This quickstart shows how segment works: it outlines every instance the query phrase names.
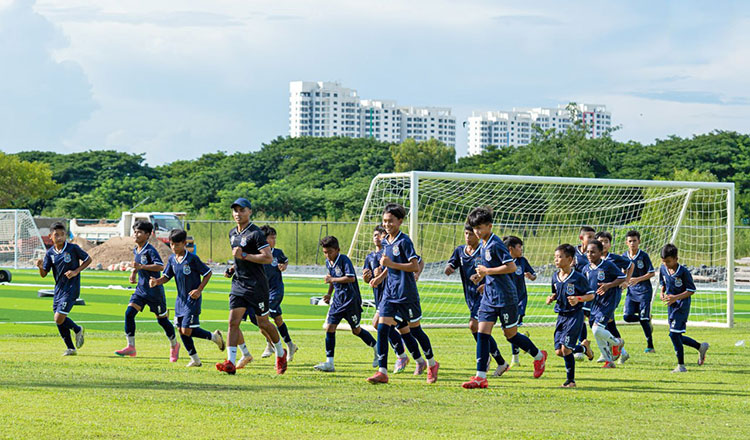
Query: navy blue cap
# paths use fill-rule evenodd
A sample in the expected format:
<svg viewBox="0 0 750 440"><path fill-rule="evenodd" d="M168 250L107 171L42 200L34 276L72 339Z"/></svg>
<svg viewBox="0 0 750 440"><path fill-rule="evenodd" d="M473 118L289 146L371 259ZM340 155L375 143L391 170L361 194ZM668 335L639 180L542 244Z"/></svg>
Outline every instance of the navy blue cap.
<svg viewBox="0 0 750 440"><path fill-rule="evenodd" d="M249 208L247 209L252 209L251 202L245 198L239 198L233 202L230 208L234 208L235 206L239 206Z"/></svg>

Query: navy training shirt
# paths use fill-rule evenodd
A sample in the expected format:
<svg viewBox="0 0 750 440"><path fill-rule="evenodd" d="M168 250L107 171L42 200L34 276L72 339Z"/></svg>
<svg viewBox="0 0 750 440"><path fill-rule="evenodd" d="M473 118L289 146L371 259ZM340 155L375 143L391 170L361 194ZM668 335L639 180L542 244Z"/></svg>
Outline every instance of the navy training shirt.
<svg viewBox="0 0 750 440"><path fill-rule="evenodd" d="M568 302L568 297L573 296L580 296L595 293L591 288L588 281L584 275L579 272L572 270L568 277L563 280L560 279L561 270L554 273L551 280L551 291L555 296L555 302L554 311L559 314L566 315L571 315L582 310L584 302L580 302L573 306Z"/></svg>
<svg viewBox="0 0 750 440"><path fill-rule="evenodd" d="M177 295L175 303L175 316L184 316L190 314L200 314L202 301L202 295L196 299L190 298L190 292L198 288L202 282L202 278L212 272L200 259L197 255L186 251L185 255L182 260L178 260L176 255L170 255L166 266L163 275L169 279L174 278L177 289Z"/></svg>
<svg viewBox="0 0 750 440"><path fill-rule="evenodd" d="M527 291L525 273L530 273L534 276L536 273L526 258L522 256L514 260L517 267L515 272L510 275L514 283L519 303L527 299Z"/></svg>
<svg viewBox="0 0 750 440"><path fill-rule="evenodd" d="M272 248L271 250L273 259L270 264L264 264L264 269L268 280L269 290L271 293L275 293L283 291L283 280L282 273L278 266L282 264L288 263L288 259L280 248Z"/></svg>
<svg viewBox="0 0 750 440"><path fill-rule="evenodd" d="M510 274L502 274L498 275L487 275L485 278L485 288L482 297L482 304L486 304L494 307L502 307L510 305L518 305L518 299L516 289ZM483 245L481 255L481 264L489 268L494 268L499 267L513 261L507 248L500 238L493 233L487 241Z"/></svg>
<svg viewBox="0 0 750 440"><path fill-rule="evenodd" d="M268 281L263 264L257 263L242 259L234 258L235 273L232 279L232 284L230 294L238 296L251 296L255 294L268 295L269 291ZM264 234L259 228L251 222L242 231L238 231L237 227L232 228L229 233L230 244L232 248L241 247L244 254L260 254L262 249L269 247Z"/></svg>
<svg viewBox="0 0 750 440"><path fill-rule="evenodd" d="M159 297L164 294L164 289L162 285L151 288L149 285L150 278L160 278L160 271L151 271L140 269L138 272L138 281L136 289L136 293L150 297ZM147 242L139 252L137 245L133 250L135 262L144 265L151 265L156 264L164 266L164 264L157 250L151 243Z"/></svg>
<svg viewBox="0 0 750 440"><path fill-rule="evenodd" d="M361 308L361 297L354 267L350 259L345 255L340 253L334 262L326 261L326 266L331 277L338 278L346 276L355 278L354 282L350 283L333 283L334 293L331 303L330 310L334 313L345 310L351 307L357 308Z"/></svg>
<svg viewBox="0 0 750 440"><path fill-rule="evenodd" d="M467 301L476 299L479 294L477 290L479 286L471 281L470 277L475 274L477 265L481 263L481 257L482 247L481 243L471 254L467 253L465 244L459 246L455 249L448 262L451 267L458 270L463 286L464 294Z"/></svg>
<svg viewBox="0 0 750 440"><path fill-rule="evenodd" d="M390 302L395 303L402 303L419 302L419 297L416 282L413 272L409 272L388 268L388 274L385 281L384 298ZM384 252L394 263L406 264L415 259L419 262L419 256L417 255L412 242L408 235L402 232L400 232L390 243L387 237L383 239Z"/></svg>
<svg viewBox="0 0 750 440"><path fill-rule="evenodd" d="M90 258L88 254L76 244L66 242L62 250L59 251L53 246L48 249L43 260L43 269L48 272L51 270L55 281L55 286L54 291L55 295L62 295L67 296L80 294L80 274L73 278L69 279L64 275L68 271L80 268L80 262L84 262Z"/></svg>
<svg viewBox="0 0 750 440"><path fill-rule="evenodd" d="M380 265L380 260L383 254L384 249L380 249L382 250L370 252L365 258L363 266L363 270L368 268L372 273L372 277L375 278L375 271ZM385 280L381 284L374 288L373 289L374 298L378 300L382 299L383 292L385 287Z"/></svg>
<svg viewBox="0 0 750 440"><path fill-rule="evenodd" d="M598 265L592 267L592 263L588 264L583 270L589 284L589 288L595 292L598 288L598 284L602 284L609 283L619 278L624 278L627 276L611 261L602 259ZM602 296L595 293L593 303L598 304L600 309L606 309L609 307L613 307L616 300L617 291L621 288L617 286L607 290Z"/></svg>
<svg viewBox="0 0 750 440"><path fill-rule="evenodd" d="M665 295L676 295L686 291L695 292L696 288L692 276L686 267L680 264L674 274L670 274L666 266L663 263L660 268L660 285L666 288ZM689 297L677 301L668 307L674 309L689 308L691 303L691 297Z"/></svg>
<svg viewBox="0 0 750 440"><path fill-rule="evenodd" d="M624 252L623 257L628 258L634 266L632 276L634 278L640 277L650 273L654 273L655 271L649 256L645 251L639 249L638 253L632 259L628 251ZM653 289L651 280L646 280L628 287L627 293L639 302L642 302L653 295Z"/></svg>

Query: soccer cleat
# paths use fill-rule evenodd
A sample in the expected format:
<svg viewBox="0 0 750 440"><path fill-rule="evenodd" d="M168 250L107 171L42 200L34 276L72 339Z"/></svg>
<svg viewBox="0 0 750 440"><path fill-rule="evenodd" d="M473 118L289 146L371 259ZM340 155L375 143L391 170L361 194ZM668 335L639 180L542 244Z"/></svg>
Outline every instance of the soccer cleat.
<svg viewBox="0 0 750 440"><path fill-rule="evenodd" d="M220 330L215 330L212 334L212 340L218 347L220 351L224 351L226 347L225 342L223 338L223 336Z"/></svg>
<svg viewBox="0 0 750 440"><path fill-rule="evenodd" d="M285 348L282 356L277 356L276 359L276 373L280 375L285 373L287 369L287 351Z"/></svg>
<svg viewBox="0 0 750 440"><path fill-rule="evenodd" d="M275 349L274 345L267 341L267 345L261 356L262 358L266 358L269 357L275 353Z"/></svg>
<svg viewBox="0 0 750 440"><path fill-rule="evenodd" d="M124 356L135 357L136 355L136 350L134 346L128 345L128 346L120 350L116 351L115 352L116 355L124 357Z"/></svg>
<svg viewBox="0 0 750 440"><path fill-rule="evenodd" d="M493 376L499 377L501 376L510 369L510 365L506 362L506 363L497 366L497 367L493 373Z"/></svg>
<svg viewBox="0 0 750 440"><path fill-rule="evenodd" d="M393 374L398 374L404 371L409 362L409 358L408 357L404 357L402 358L397 358L397 359L395 363Z"/></svg>
<svg viewBox="0 0 750 440"><path fill-rule="evenodd" d="M234 375L236 372L236 368L234 364L230 361L228 359L223 362L218 362L215 366L218 371L224 372L230 375Z"/></svg>
<svg viewBox="0 0 750 440"><path fill-rule="evenodd" d="M77 353L76 349L67 349L63 352L62 356L76 356L77 354Z"/></svg>
<svg viewBox="0 0 750 440"><path fill-rule="evenodd" d="M625 343L624 339L620 338L618 339L619 343L611 347L612 356L615 361L619 359L623 350Z"/></svg>
<svg viewBox="0 0 750 440"><path fill-rule="evenodd" d="M699 350L699 354L698 365L702 366L705 362L706 353L710 346L708 343L704 342L700 344Z"/></svg>
<svg viewBox="0 0 750 440"><path fill-rule="evenodd" d="M170 362L177 362L179 355L180 344L178 343L177 343L171 347L170 352L170 359L169 357Z"/></svg>
<svg viewBox="0 0 750 440"><path fill-rule="evenodd" d="M685 366L683 365L678 365L675 369L670 372L675 373L683 373L687 372L687 370Z"/></svg>
<svg viewBox="0 0 750 440"><path fill-rule="evenodd" d="M576 386L576 385L575 381L566 380L561 386L563 388L575 388Z"/></svg>
<svg viewBox="0 0 750 440"><path fill-rule="evenodd" d="M581 361L585 358L585 354L583 353L575 353L574 355L574 359L577 361Z"/></svg>
<svg viewBox="0 0 750 440"><path fill-rule="evenodd" d="M614 369L615 367L615 362L605 361L604 366L603 364L602 368L607 369Z"/></svg>
<svg viewBox="0 0 750 440"><path fill-rule="evenodd" d="M318 364L314 366L314 369L318 371L327 372L334 372L335 370L333 363L330 363L326 361Z"/></svg>
<svg viewBox="0 0 750 440"><path fill-rule="evenodd" d="M85 335L85 331L84 327L81 326L81 330L80 331L75 333L75 342L76 348L81 348L84 344Z"/></svg>
<svg viewBox="0 0 750 440"><path fill-rule="evenodd" d="M298 349L297 345L290 341L287 345L287 362L291 362L293 359L294 355Z"/></svg>
<svg viewBox="0 0 750 440"><path fill-rule="evenodd" d="M366 379L369 383L374 384L375 384L384 383L382 384L388 383L388 376L382 372L378 371L372 376Z"/></svg>
<svg viewBox="0 0 750 440"><path fill-rule="evenodd" d="M252 355L248 355L250 356L242 356L237 365L236 364L236 369L241 369L243 368L254 360Z"/></svg>
<svg viewBox="0 0 750 440"><path fill-rule="evenodd" d="M586 340L582 342L582 344L585 349L585 355L588 359L590 361L594 360L593 359L594 355L593 351L590 346L590 341Z"/></svg>
<svg viewBox="0 0 750 440"><path fill-rule="evenodd" d="M655 349L651 347L644 349L644 353L648 354L652 354L655 353Z"/></svg>
<svg viewBox="0 0 750 440"><path fill-rule="evenodd" d="M600 355L600 356L597 360L596 362L599 363L607 362L607 359L603 356L605 355Z"/></svg>
<svg viewBox="0 0 750 440"><path fill-rule="evenodd" d="M477 376L473 376L469 381L463 383L462 386L465 389L483 389L488 387L488 382L486 378L482 378Z"/></svg>
<svg viewBox="0 0 750 440"><path fill-rule="evenodd" d="M200 367L202 366L202 362L199 360L197 360L191 359L189 363L185 366L188 367Z"/></svg>
<svg viewBox="0 0 750 440"><path fill-rule="evenodd" d="M421 362L417 362L417 364L414 373L415 376L421 375L425 370L427 367L427 362L423 360Z"/></svg>
<svg viewBox="0 0 750 440"><path fill-rule="evenodd" d="M618 361L618 364L623 365L630 357L629 353L627 353L624 349L621 354L621 356Z"/></svg>
<svg viewBox="0 0 750 440"><path fill-rule="evenodd" d="M542 359L534 361L534 369L533 378L537 378L541 377L545 370L547 357L547 353L545 350L541 350L542 355Z"/></svg>
<svg viewBox="0 0 750 440"><path fill-rule="evenodd" d="M436 361L434 365L428 368L427 375L427 383L430 384L437 382L438 372L440 364Z"/></svg>

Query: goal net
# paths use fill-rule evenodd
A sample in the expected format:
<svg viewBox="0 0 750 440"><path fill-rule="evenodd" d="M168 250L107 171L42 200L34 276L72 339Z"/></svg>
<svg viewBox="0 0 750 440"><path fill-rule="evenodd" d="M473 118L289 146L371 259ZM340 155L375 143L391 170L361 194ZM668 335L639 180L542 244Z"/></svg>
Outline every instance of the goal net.
<svg viewBox="0 0 750 440"><path fill-rule="evenodd" d="M35 268L35 260L44 256L45 248L42 239L29 210L0 210L0 267L23 268Z"/></svg>
<svg viewBox="0 0 750 440"><path fill-rule="evenodd" d="M556 318L552 307L543 303L550 292L550 279L555 270L553 259L555 247L566 242L577 246L580 227L584 225L613 234L612 252L620 254L626 251L625 234L633 228L641 233L641 248L651 256L657 275L652 279L655 297L652 303L652 316L656 322L667 322L667 309L659 299L658 271L661 263L659 254L663 245L672 242L679 248L679 261L689 269L696 283L697 293L692 296L690 323L711 326L733 326L733 251L734 183L615 180L423 172L416 171L408 173L382 174L373 178L349 251L350 259L361 269L365 256L373 250L372 231L381 222L384 205L392 202L403 204L408 214L401 228L412 238L418 252L425 262L425 269L418 283L424 323L442 325L467 325L468 314L458 273L446 277L444 270L455 247L464 243L463 230L466 217L474 207L490 207L494 214L493 232L498 236L515 235L524 240L524 254L539 276L535 283L527 280L528 302L524 324L552 325ZM372 299L372 290L363 282L361 289L364 300ZM622 319L625 294L614 317ZM372 316L375 308L365 307L366 313Z"/></svg>

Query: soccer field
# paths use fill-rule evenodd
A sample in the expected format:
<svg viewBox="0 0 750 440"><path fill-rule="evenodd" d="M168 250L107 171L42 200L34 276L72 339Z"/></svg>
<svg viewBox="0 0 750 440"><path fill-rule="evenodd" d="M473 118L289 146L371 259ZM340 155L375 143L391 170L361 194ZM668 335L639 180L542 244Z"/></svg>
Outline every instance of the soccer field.
<svg viewBox="0 0 750 440"><path fill-rule="evenodd" d="M616 370L602 370L596 362L578 362L576 389L559 389L566 377L563 362L552 353L552 327L526 327L534 343L550 353L546 373L539 379L532 379L531 357L523 356L521 365L500 378L491 378L488 390L463 390L460 386L475 370L474 342L467 329L428 329L441 370L438 382L431 386L412 374L392 375L390 385L372 386L363 380L372 373L372 351L347 332L338 332L335 374L316 373L311 367L324 359L323 321L328 308L310 305L309 297L322 295L327 289L322 280L287 277L283 310L293 338L301 348L285 375L275 376L272 358L259 359L264 342L253 326L244 324L245 335L256 361L235 376L220 375L212 365L225 357L208 341L195 341L205 366L197 369L185 369L186 353L174 364L168 362L168 344L151 313L139 313L137 334L138 358L117 358L112 352L124 346L123 314L132 290L92 288L128 285L122 273L84 272L82 295L88 305L75 307L70 316L88 329L86 343L77 357L60 357L65 347L52 323L51 298L37 298L38 285L53 286L51 277L41 280L34 271L13 271L13 284L0 287L0 438L329 438L333 437L528 438L748 438L750 426L746 408L750 407L750 300L746 295L736 297L737 325L732 329L688 327L688 336L712 343L705 366L696 366L697 352L686 347L687 374L669 374L676 363L666 327L655 327L656 355L642 354L645 343L639 326L621 326L632 359ZM226 329L228 280L217 277L207 286L201 318L205 329ZM168 304L174 301L174 283L167 285ZM510 347L498 336L502 352L509 357ZM734 344L745 339L744 347Z"/></svg>

